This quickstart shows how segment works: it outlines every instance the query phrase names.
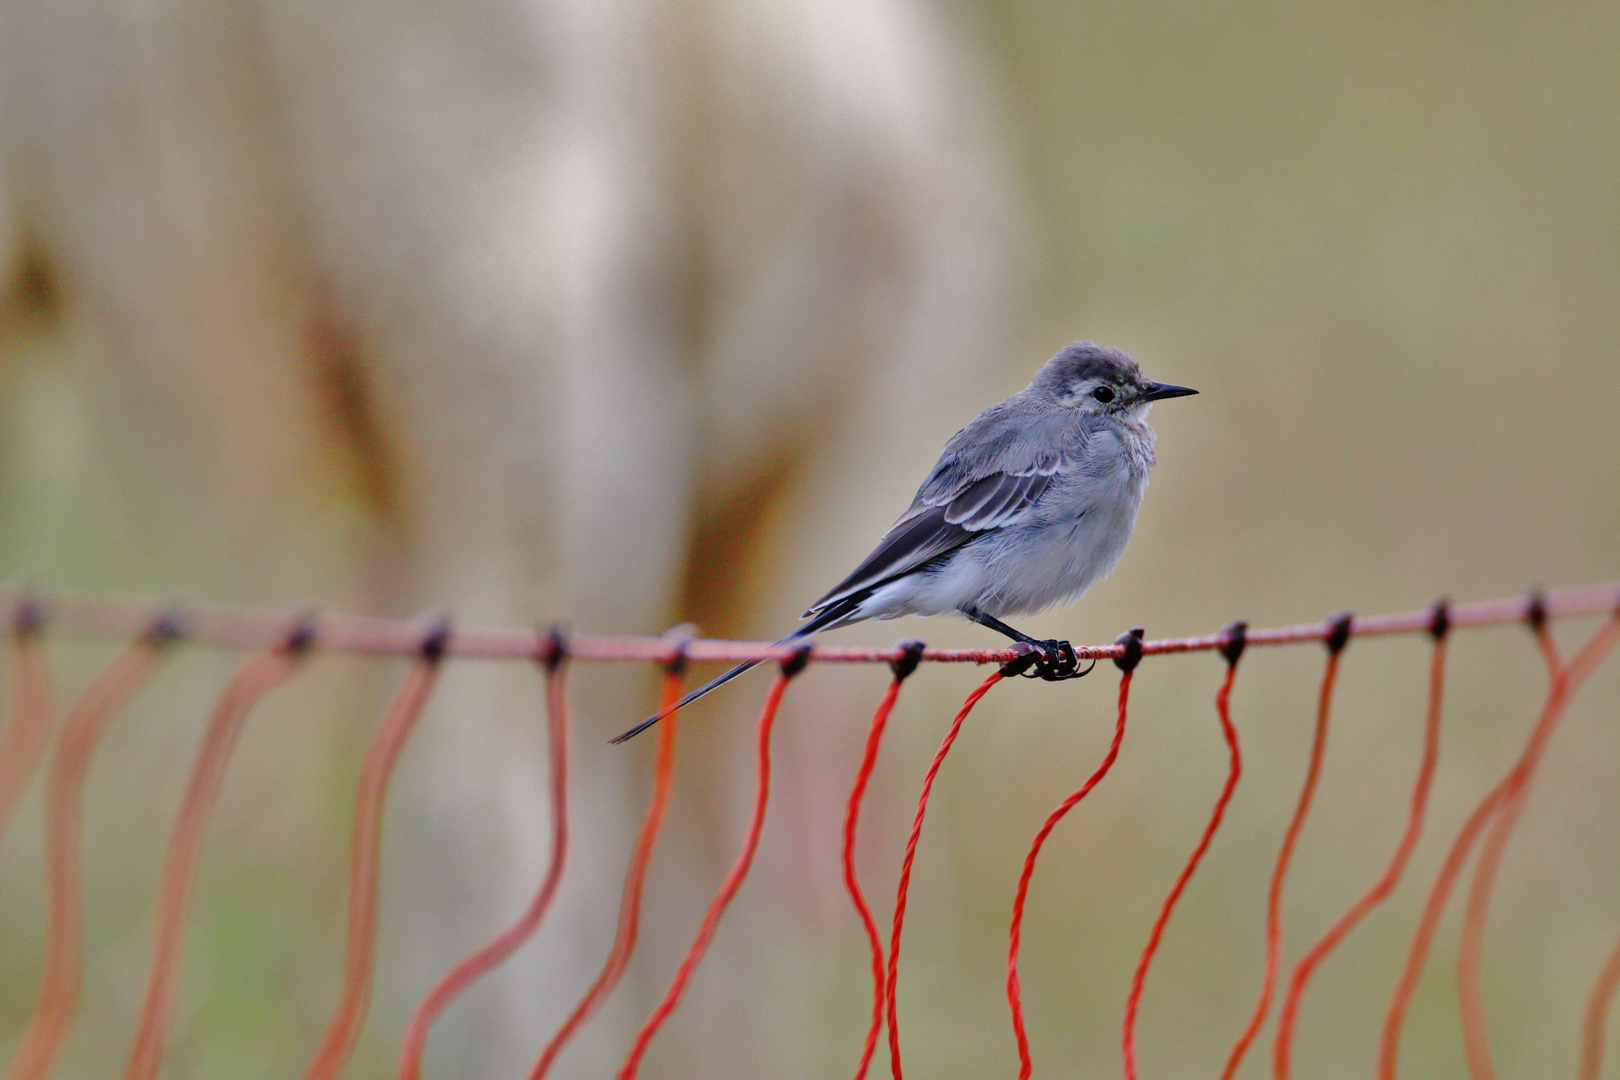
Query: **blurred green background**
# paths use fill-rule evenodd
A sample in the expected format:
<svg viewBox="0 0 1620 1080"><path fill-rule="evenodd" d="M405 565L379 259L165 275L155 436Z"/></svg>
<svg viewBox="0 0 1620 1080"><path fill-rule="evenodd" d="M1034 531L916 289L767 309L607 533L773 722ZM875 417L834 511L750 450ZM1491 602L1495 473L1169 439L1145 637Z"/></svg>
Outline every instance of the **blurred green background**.
<svg viewBox="0 0 1620 1080"><path fill-rule="evenodd" d="M1237 616L1262 625L1311 620L1344 607L1368 613L1615 578L1620 544L1620 6L1610 4L983 2L947 12L988 71L1028 217L1026 303L986 378L1009 394L1059 345L1083 337L1127 348L1151 376L1202 391L1154 410L1160 461L1131 547L1116 574L1079 605L1030 620L1030 631L1098 643L1135 624L1155 635L1206 632ZM349 796L361 728L335 756L315 700L371 708L383 673L348 660L321 660L322 670L253 724L241 758L275 760L228 789L195 914L182 1024L166 1076L282 1076L301 1068L335 986ZM1025 931L1024 991L1039 1076L1116 1076L1123 991L1157 904L1196 838L1226 765L1211 703L1220 663L1198 655L1145 664L1119 768L1054 834L1036 874ZM914 1076L978 1078L1016 1068L1002 991L1006 917L1024 848L1045 813L1091 769L1107 740L1115 673L1102 667L1081 684L1006 686L980 706L941 775L918 860L901 980L902 1031ZM836 826L881 672L815 669L783 713L779 794L759 862L676 1023L736 1046L737 1076L838 1076L853 1066L867 1007L863 940L837 884ZM1572 1076L1581 1004L1620 924L1620 664L1610 661L1567 716L1503 869L1484 966L1494 1046L1502 1076ZM1143 1076L1215 1076L1259 989L1266 876L1303 773L1321 652L1300 648L1250 653L1233 697L1247 768L1226 823L1169 929L1143 1003L1139 1040ZM46 341L8 355L0 454L0 573L58 585L142 592L225 589L233 570L110 476L116 455ZM1513 628L1457 636L1431 824L1403 886L1322 969L1302 1015L1296 1075L1333 1080L1371 1075L1379 1023L1425 886L1461 817L1515 755L1545 682L1527 633ZM1354 642L1347 653L1319 802L1301 841L1284 913L1288 962L1376 875L1397 837L1419 741L1427 647L1418 639ZM121 1053L144 955L158 840L172 802L135 799L125 787L91 801L90 951L81 1025L60 1075L95 1076ZM691 732L673 815L690 819L652 880L712 882L729 860L751 778L740 771L753 688ZM953 707L980 674L926 670L903 698L873 786L861 869L882 921L918 781ZM0 850L0 1047L14 1046L31 1005L41 953L37 790ZM185 755L224 661L186 655L101 752L127 769ZM1451 976L1456 920L1447 921L1413 1014L1402 1062L1411 1077L1464 1076ZM724 630L768 635L791 623L793 599L859 556L884 522L874 518L814 569L767 564L771 601ZM637 966L624 1016L653 1001L704 900L699 887L648 916L654 958ZM838 641L984 645L976 628L940 622L851 628ZM393 1028L370 1032L350 1076L389 1075ZM63 685L74 685L105 650L63 649ZM1240 1076L1270 1076L1269 1025ZM897 511L917 477L881 478ZM931 450L972 414L939 416ZM754 994L748 1014L721 1007L740 986ZM322 528L365 528L340 505Z"/></svg>

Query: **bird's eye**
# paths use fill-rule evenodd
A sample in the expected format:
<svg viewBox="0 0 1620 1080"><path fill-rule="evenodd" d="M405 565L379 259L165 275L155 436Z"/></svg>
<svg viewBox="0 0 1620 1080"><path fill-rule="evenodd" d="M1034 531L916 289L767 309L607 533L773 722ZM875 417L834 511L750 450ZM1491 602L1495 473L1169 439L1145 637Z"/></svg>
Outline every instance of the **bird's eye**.
<svg viewBox="0 0 1620 1080"><path fill-rule="evenodd" d="M1112 402L1115 397L1115 393L1113 389L1107 386L1099 386L1092 391L1093 398L1099 402L1105 405Z"/></svg>

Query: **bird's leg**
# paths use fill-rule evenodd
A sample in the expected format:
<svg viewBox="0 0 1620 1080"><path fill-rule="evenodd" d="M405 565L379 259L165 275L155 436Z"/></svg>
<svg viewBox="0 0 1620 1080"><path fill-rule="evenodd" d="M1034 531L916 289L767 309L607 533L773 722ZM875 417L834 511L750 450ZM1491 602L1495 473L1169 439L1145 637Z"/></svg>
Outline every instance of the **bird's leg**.
<svg viewBox="0 0 1620 1080"><path fill-rule="evenodd" d="M963 606L960 610L965 617L1000 633L1014 640L1028 644L1040 651L1042 659L1025 675L1050 681L1059 681L1085 676L1095 665L1094 661L1082 671L1079 667L1079 660L1070 641L1054 639L1036 639L975 608Z"/></svg>
<svg viewBox="0 0 1620 1080"><path fill-rule="evenodd" d="M960 609L963 615L972 621L994 630L1015 641L1021 642L1044 649L1055 642L1044 642L1034 638L985 613L974 608L966 606Z"/></svg>

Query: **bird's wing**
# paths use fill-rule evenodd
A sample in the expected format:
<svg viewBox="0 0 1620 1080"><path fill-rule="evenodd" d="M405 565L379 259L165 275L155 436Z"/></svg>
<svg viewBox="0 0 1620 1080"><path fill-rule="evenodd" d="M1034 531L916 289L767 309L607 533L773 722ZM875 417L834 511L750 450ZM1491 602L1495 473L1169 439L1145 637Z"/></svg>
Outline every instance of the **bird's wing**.
<svg viewBox="0 0 1620 1080"><path fill-rule="evenodd" d="M952 439L905 515L880 540L875 550L843 581L808 610L806 617L916 570L962 546L983 533L1023 521L1057 475L1069 466L1083 446L1088 433L1069 409L1057 413L1008 410L1005 403L988 411Z"/></svg>
<svg viewBox="0 0 1620 1080"><path fill-rule="evenodd" d="M886 533L872 553L842 582L823 597L804 614L807 618L818 614L832 606L910 572L963 545L975 535L971 529L946 521L946 507L937 506L910 513Z"/></svg>

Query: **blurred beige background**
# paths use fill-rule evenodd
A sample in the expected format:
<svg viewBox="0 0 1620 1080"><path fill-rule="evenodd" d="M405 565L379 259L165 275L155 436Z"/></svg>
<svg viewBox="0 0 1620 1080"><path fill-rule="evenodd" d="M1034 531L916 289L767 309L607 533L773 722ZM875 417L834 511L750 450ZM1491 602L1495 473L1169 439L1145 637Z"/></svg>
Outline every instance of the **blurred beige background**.
<svg viewBox="0 0 1620 1080"><path fill-rule="evenodd" d="M465 618L649 631L693 617L711 634L774 636L870 547L951 432L1076 337L1125 347L1150 374L1203 392L1155 410L1160 462L1133 543L1112 580L1029 628L1093 643L1139 623L1153 635L1203 632L1241 615L1260 625L1613 579L1620 560L1620 9L1589 5L1051 3L755 5L480 5L486 16L442 20L433 4L349 5L329 19L300 5L27 5L4 11L8 303L0 327L0 574L69 587L410 612L440 602ZM329 657L254 718L205 856L168 1076L295 1075L319 1038L336 985L355 761L397 669ZM882 673L809 672L783 709L778 786L761 856L681 1010L653 1047L644 1076L822 1077L852 1070L868 1005L864 944L837 877L841 807ZM1084 683L1002 687L979 708L941 775L918 862L901 979L902 1031L914 1075L977 1078L1017 1068L1000 983L1011 891L1028 837L1103 750L1115 676L1102 668ZM1024 927L1026 1007L1040 1076L1117 1076L1120 1008L1137 949L1219 786L1225 758L1211 706L1219 663L1192 656L1145 665L1120 766L1047 845ZM352 1076L389 1076L402 1018L434 975L516 909L544 854L540 742L529 673L454 672L402 768L389 827L388 961ZM1612 661L1568 715L1503 870L1484 969L1502 1076L1572 1075L1581 1002L1620 925L1619 673ZM1164 940L1140 1020L1144 1076L1215 1075L1259 988L1265 878L1302 775L1320 654L1312 648L1251 653L1233 699L1248 766L1227 821ZM101 748L87 818L87 958L81 1016L59 1076L108 1076L124 1055L146 954L151 891L186 757L226 658L181 654ZM428 1057L433 1076L507 1076L542 1044L598 964L652 745L609 754L600 739L648 702L646 680L606 668L580 673L579 856L555 926L448 1018ZM1364 1078L1418 901L1451 831L1516 752L1543 685L1527 635L1515 628L1457 637L1431 827L1402 888L1322 970L1302 1015L1298 1075ZM1416 761L1426 650L1416 639L1351 644L1316 812L1302 839L1284 914L1290 959L1376 874L1394 841ZM665 984L734 848L745 810L755 677L688 719L669 834L651 876L644 949L620 994L555 1075L605 1075ZM919 777L973 670L919 674L895 715L862 837L863 878L883 921ZM32 1006L41 952L37 791L0 848L0 1053L9 1054ZM1407 1076L1464 1076L1450 972L1455 921L1448 921L1408 1030ZM839 642L986 645L978 628L943 620L849 628ZM290 353L360 399L278 410ZM634 484L592 452L624 429L658 464ZM58 646L65 695L106 650ZM1269 1076L1269 1026L1241 1075Z"/></svg>

